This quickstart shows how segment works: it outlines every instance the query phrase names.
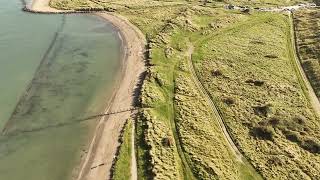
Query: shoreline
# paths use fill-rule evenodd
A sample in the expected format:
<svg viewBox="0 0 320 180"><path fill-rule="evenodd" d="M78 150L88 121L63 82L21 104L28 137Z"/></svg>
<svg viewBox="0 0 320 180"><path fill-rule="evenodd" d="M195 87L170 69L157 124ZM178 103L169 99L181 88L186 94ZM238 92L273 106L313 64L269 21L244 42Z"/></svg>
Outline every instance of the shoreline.
<svg viewBox="0 0 320 180"><path fill-rule="evenodd" d="M141 31L122 16L107 12L95 12L89 11L82 12L66 10L59 10L49 7L50 0L33 0L30 5L26 5L23 9L24 11L43 14L72 13L89 13L105 20L113 26L120 36L121 44L120 70L115 80L118 81L114 87L109 100L106 106L105 113L119 109L133 107L134 105L135 95L134 91L141 80L141 76L145 70L144 53L146 42L145 38ZM98 121L90 141L88 150L84 157L80 159L80 163L76 165L71 173L72 179L82 180L83 179L89 180L110 179L112 165L119 144L118 140L120 136L122 128L128 118L135 114L135 112L123 112L123 113L104 116Z"/></svg>
<svg viewBox="0 0 320 180"><path fill-rule="evenodd" d="M139 78L144 71L144 65L143 50L146 42L142 33L138 32L133 25L130 25L128 21L120 18L112 14L106 13L95 13L95 15L106 20L116 28L121 38L122 44L122 51L124 51L121 61L121 67L118 78L121 82L116 84L108 106L105 112L112 111L123 108L123 104L131 105L128 107L133 107L134 101L134 90L140 79ZM118 140L121 134L121 131L127 119L133 115L133 112L127 112L119 114L102 117L96 128L94 136L90 144L90 149L84 160L81 164L81 170L77 173L78 175L77 180L87 179L91 180L110 178L111 173L110 173L115 155L119 144ZM136 36L132 36L133 31ZM95 166L97 168L90 169ZM98 168L103 167L105 168Z"/></svg>

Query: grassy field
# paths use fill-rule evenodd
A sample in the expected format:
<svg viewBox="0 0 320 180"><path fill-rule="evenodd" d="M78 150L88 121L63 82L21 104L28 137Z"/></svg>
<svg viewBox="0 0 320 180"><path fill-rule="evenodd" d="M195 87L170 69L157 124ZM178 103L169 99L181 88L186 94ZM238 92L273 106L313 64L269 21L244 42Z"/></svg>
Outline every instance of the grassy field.
<svg viewBox="0 0 320 180"><path fill-rule="evenodd" d="M253 12L246 14L236 11L223 10L223 2L169 1L138 1L100 1L95 3L104 8L109 8L126 17L146 34L148 42L148 59L150 66L142 89L141 104L143 108L137 118L137 143L138 175L140 179L258 179L262 178L269 179L317 179L320 175L320 137L317 131L320 127L319 118L315 114L305 93L303 83L299 78L295 64L290 21L287 14ZM231 137L248 162L239 160L228 143L217 120L220 114ZM240 4L283 5L293 4L298 1L255 1L249 2L235 1ZM210 101L214 102L219 111L218 115L212 111ZM51 5L59 7L62 0L54 0ZM194 80L198 78L204 87L202 91ZM78 8L77 2L64 7ZM191 67L195 67L196 77L191 71ZM194 47L193 52L189 48ZM209 94L209 100L205 94Z"/></svg>
<svg viewBox="0 0 320 180"><path fill-rule="evenodd" d="M227 2L231 4L243 5L245 6L247 5L259 7L264 7L268 6L272 7L279 6L288 6L297 4L302 3L306 3L313 2L310 0L254 0L250 1L238 0L231 1L226 0L225 2Z"/></svg>
<svg viewBox="0 0 320 180"><path fill-rule="evenodd" d="M166 7L170 8L176 6L183 5L181 6L190 5L195 5L195 4L203 6L212 7L221 7L227 4L232 4L241 6L262 7L288 6L303 3L307 3L314 2L311 0L251 0L247 1L241 0L203 0L199 1L193 0L187 0L189 1L181 0L169 1L163 0L159 1L155 0L134 0L130 1L116 0L60 0L51 0L50 6L60 9L78 9L76 10L93 8L98 9L103 9L108 10L115 11L123 9L129 10L130 9L135 9L137 10L143 8L151 8L150 11L154 7ZM159 15L158 13L155 14Z"/></svg>
<svg viewBox="0 0 320 180"><path fill-rule="evenodd" d="M300 59L304 69L313 87L318 98L320 97L320 83L319 85L320 77L320 67L319 63L320 55L320 38L317 34L319 31L320 19L320 12L317 10L300 10L294 14L294 21L296 32L297 42L297 46L299 53Z"/></svg>
<svg viewBox="0 0 320 180"><path fill-rule="evenodd" d="M242 22L233 23L222 29L211 38L196 39L196 52L193 57L196 68L203 83L212 97L217 103L228 125L235 140L246 156L262 174L267 179L279 178L302 179L319 177L319 138L316 131L319 127L318 117L315 116L308 100L302 89L304 85L299 83L293 63L292 47L289 18L285 15L266 13L257 13L252 15Z"/></svg>
<svg viewBox="0 0 320 180"><path fill-rule="evenodd" d="M123 130L123 133L121 139L121 144L119 152L119 154L115 163L114 168L112 180L127 180L131 178L131 170L130 172L131 166L131 158L132 148L131 144L132 142L131 138L132 134L132 121L130 120L129 119Z"/></svg>

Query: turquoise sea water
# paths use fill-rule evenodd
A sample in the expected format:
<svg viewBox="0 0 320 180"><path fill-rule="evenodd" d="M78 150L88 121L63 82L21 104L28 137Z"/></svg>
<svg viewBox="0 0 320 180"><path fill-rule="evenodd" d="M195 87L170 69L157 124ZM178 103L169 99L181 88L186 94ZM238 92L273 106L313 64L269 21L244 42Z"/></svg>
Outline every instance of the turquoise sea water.
<svg viewBox="0 0 320 180"><path fill-rule="evenodd" d="M117 33L110 24L95 16L81 15L44 15L25 13L20 10L22 5L18 0L8 1L0 0L0 127L1 131L0 140L0 179L21 180L57 180L70 179L74 168L79 162L83 152L87 149L88 141L92 135L96 120L83 121L86 117L98 114L103 111L107 104L120 66L121 43Z"/></svg>

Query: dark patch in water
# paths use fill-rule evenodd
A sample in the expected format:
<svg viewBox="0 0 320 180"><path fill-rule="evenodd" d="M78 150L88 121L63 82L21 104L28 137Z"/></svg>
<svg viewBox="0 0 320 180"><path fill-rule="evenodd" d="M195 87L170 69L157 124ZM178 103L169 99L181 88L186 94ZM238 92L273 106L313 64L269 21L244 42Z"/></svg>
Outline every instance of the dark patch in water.
<svg viewBox="0 0 320 180"><path fill-rule="evenodd" d="M84 57L89 57L88 53L84 52L80 53L80 55Z"/></svg>

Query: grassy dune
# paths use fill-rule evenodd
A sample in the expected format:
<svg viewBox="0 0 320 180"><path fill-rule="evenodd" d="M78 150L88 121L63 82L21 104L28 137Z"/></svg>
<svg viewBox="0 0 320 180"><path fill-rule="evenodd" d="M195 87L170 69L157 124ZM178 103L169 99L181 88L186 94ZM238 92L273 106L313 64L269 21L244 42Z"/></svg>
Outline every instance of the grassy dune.
<svg viewBox="0 0 320 180"><path fill-rule="evenodd" d="M142 8L163 7L170 7L182 5L192 5L194 4L211 7L219 7L223 6L227 4L231 4L243 6L263 7L288 6L303 3L317 2L317 0L314 1L310 0L252 0L248 1L240 0L203 0L199 1L195 0L187 0L189 1L181 0L170 1L164 0L159 1L155 0L134 0L130 1L116 0L113 1L109 0L51 0L50 6L60 9L75 9L90 8L94 8L110 10L117 10L124 9L128 10L133 9L137 10Z"/></svg>
<svg viewBox="0 0 320 180"><path fill-rule="evenodd" d="M127 180L131 178L131 170L130 172L131 164L131 158L132 148L131 143L132 143L131 139L132 131L132 121L130 120L129 119L123 130L123 132L121 140L121 144L119 152L119 156L118 156L114 166L113 175L112 179L115 180Z"/></svg>
<svg viewBox="0 0 320 180"><path fill-rule="evenodd" d="M202 81L210 93L212 98L217 102L235 140L253 164L267 179L280 178L300 179L315 178L319 176L319 137L317 133L319 126L318 117L315 116L308 100L302 89L304 85L300 84L293 65L294 59L291 53L290 26L288 17L279 14L259 13L251 15L245 22L231 24L214 35L214 38L204 38L196 41L197 47L193 59Z"/></svg>
<svg viewBox="0 0 320 180"><path fill-rule="evenodd" d="M232 0L227 0L224 2L227 2L231 4L243 5L245 6L247 5L259 7L273 6L271 7L278 6L288 6L297 4L302 3L309 3L313 1L311 0L256 0L248 1L240 0L236 0L230 1Z"/></svg>
<svg viewBox="0 0 320 180"><path fill-rule="evenodd" d="M289 17L284 14L251 12L251 14L243 14L237 11L227 11L222 8L223 2L173 1L98 1L97 5L111 8L128 19L146 34L148 41L148 72L142 89L141 102L143 109L137 117L137 135L138 173L139 179L258 179L262 177L268 179L317 179L320 175L319 135L316 131L320 128L319 119L314 113L307 97L303 90L304 84L300 81L296 71L292 44ZM191 72L192 62L196 70L197 76L219 111L233 140L249 163L239 161L228 144L217 120L217 115L212 112L209 101L202 90L195 84L195 76ZM235 1L240 4L271 5L271 4L284 5L293 4L298 1L271 1L254 1L247 3ZM53 5L58 8L60 0L53 0ZM191 61L189 55L192 45L194 49ZM71 8L78 8L72 3Z"/></svg>
<svg viewBox="0 0 320 180"><path fill-rule="evenodd" d="M320 77L320 66L319 62L320 56L320 37L317 35L319 31L320 17L320 12L317 10L302 10L294 13L294 22L296 31L297 43L298 50L301 62L306 73L313 87L318 98L320 97L320 83L319 85Z"/></svg>

